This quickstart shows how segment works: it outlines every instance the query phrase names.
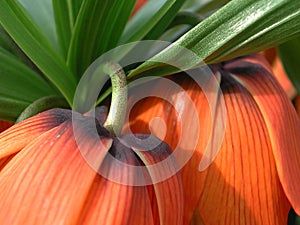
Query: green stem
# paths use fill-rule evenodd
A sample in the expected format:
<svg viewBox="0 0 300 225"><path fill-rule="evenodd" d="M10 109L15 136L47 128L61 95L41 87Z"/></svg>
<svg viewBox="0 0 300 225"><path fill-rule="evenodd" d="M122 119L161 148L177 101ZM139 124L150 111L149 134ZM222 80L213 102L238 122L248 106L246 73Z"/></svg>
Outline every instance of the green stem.
<svg viewBox="0 0 300 225"><path fill-rule="evenodd" d="M110 62L104 66L104 72L108 74L109 74L111 80L112 86L112 98L109 112L107 118L107 119L104 124L104 127L109 131L112 136L116 136L120 134L122 129L125 118L126 113L127 99L127 87L126 76L122 68L119 64Z"/></svg>
<svg viewBox="0 0 300 225"><path fill-rule="evenodd" d="M69 104L68 103L63 97L57 96L46 96L35 101L26 108L19 116L15 122L16 123L18 123L39 113L53 108L69 108Z"/></svg>

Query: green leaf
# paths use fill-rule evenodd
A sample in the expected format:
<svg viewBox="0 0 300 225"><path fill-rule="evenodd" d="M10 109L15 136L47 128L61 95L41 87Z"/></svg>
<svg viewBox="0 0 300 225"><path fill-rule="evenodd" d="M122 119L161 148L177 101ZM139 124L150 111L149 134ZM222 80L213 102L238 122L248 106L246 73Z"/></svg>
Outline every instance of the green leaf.
<svg viewBox="0 0 300 225"><path fill-rule="evenodd" d="M179 11L176 16L170 24L168 28L164 34L160 36L160 40L169 42L173 42L179 39L180 37L191 29L203 20L204 20L204 18L198 14L188 11Z"/></svg>
<svg viewBox="0 0 300 225"><path fill-rule="evenodd" d="M15 55L18 55L17 52L15 44L14 45L13 41L7 33L3 28L3 27L0 26L0 46L5 49L11 53Z"/></svg>
<svg viewBox="0 0 300 225"><path fill-rule="evenodd" d="M221 0L215 1L217 0L210 0L212 1L208 1L204 3L204 4L199 7L195 8L195 10L199 13L203 15L206 14L208 14L217 9L220 8L229 2L231 0Z"/></svg>
<svg viewBox="0 0 300 225"><path fill-rule="evenodd" d="M169 25L175 17L178 12L185 1L186 0L159 0L161 1L155 0L150 0L138 11L129 23L126 28L124 32L120 41L121 44L137 41L144 39L155 39L159 37L165 30Z"/></svg>
<svg viewBox="0 0 300 225"><path fill-rule="evenodd" d="M242 0L232 0L227 4L184 35L170 47L166 49L153 58L164 59L168 61L178 61L179 58L186 64L184 68L190 68L197 65L198 57L206 62L210 64L219 62L236 57L260 51L277 45L300 34L300 1L296 0L287 0L283 1L273 0L264 1L250 0L246 1ZM143 64L130 75L130 77L134 76L142 72L153 68L166 67L169 66L156 63L150 60ZM179 51L177 46L181 46L192 51L198 56L193 59L185 60Z"/></svg>
<svg viewBox="0 0 300 225"><path fill-rule="evenodd" d="M32 102L44 96L51 95L58 95L56 91L39 75L34 72L24 64L18 60L19 59L4 49L0 47L0 111L0 118L3 119L13 120L16 119L23 109Z"/></svg>
<svg viewBox="0 0 300 225"><path fill-rule="evenodd" d="M87 0L82 2L82 6L77 17L69 49L67 62L72 71L80 77L89 65L99 56L112 48L116 47L122 33L134 6L135 0Z"/></svg>
<svg viewBox="0 0 300 225"><path fill-rule="evenodd" d="M300 1L294 0L277 1L277 0L262 1L248 0L250 1L233 0L226 5L206 20L201 23L190 32L178 41L178 44L188 48L195 52L199 56L204 59L207 63L214 63L239 56L260 51L277 45L287 40L287 38L291 38L295 35L300 33Z"/></svg>
<svg viewBox="0 0 300 225"><path fill-rule="evenodd" d="M185 4L182 9L185 10L193 12L197 12L203 15L208 13L221 7L230 1L231 0L187 0Z"/></svg>
<svg viewBox="0 0 300 225"><path fill-rule="evenodd" d="M72 14L74 22L75 22L78 14L82 5L83 0L67 0L71 3L69 3L71 6L72 10Z"/></svg>
<svg viewBox="0 0 300 225"><path fill-rule="evenodd" d="M35 24L30 17L17 1L4 0L0 2L0 23L18 45L43 73L60 91L69 103L71 106L76 85L75 79L67 67L62 58L53 47L53 46Z"/></svg>
<svg viewBox="0 0 300 225"><path fill-rule="evenodd" d="M54 19L53 13L52 0L18 0L38 26L39 28L55 47L58 48L57 38L56 33Z"/></svg>
<svg viewBox="0 0 300 225"><path fill-rule="evenodd" d="M300 51L300 37L298 37L294 39L284 43L278 47L280 57L283 64L286 72L292 82L298 93L300 93L300 69L299 65Z"/></svg>
<svg viewBox="0 0 300 225"><path fill-rule="evenodd" d="M34 64L32 62L24 53L15 43L13 40L5 30L0 25L0 47L1 47L13 54L14 56L18 57L19 60L23 62L31 68L36 71L38 70Z"/></svg>
<svg viewBox="0 0 300 225"><path fill-rule="evenodd" d="M19 115L29 104L28 102L22 101L17 100L10 97L2 96L0 96L1 107L0 108L0 119L14 122L18 117Z"/></svg>
<svg viewBox="0 0 300 225"><path fill-rule="evenodd" d="M213 1L213 2L217 2L219 1L211 0L186 0L182 7L182 10L187 11L195 12L196 11L192 9L200 7L203 5L208 4L206 3Z"/></svg>
<svg viewBox="0 0 300 225"><path fill-rule="evenodd" d="M56 26L56 30L61 51L65 59L67 55L71 38L75 23L78 13L82 3L82 0L52 0L53 4L54 13Z"/></svg>
<svg viewBox="0 0 300 225"><path fill-rule="evenodd" d="M186 11L180 11L182 12L178 12L174 19L171 22L169 26L170 28L173 27L184 24L189 25L193 27L197 25L202 21L204 20L204 18L198 14L192 12Z"/></svg>

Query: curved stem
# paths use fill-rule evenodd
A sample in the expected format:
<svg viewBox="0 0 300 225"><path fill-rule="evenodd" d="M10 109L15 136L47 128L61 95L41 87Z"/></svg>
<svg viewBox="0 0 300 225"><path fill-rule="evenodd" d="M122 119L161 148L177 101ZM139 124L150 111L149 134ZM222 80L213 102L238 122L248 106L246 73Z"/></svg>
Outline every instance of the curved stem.
<svg viewBox="0 0 300 225"><path fill-rule="evenodd" d="M111 62L110 62L106 64L105 65L103 69L105 73L109 74L111 80L112 86L112 97L110 109L108 114L107 119L104 124L104 127L109 131L112 136L116 136L120 134L122 129L125 118L127 101L127 87L126 76L122 68L119 64Z"/></svg>
<svg viewBox="0 0 300 225"><path fill-rule="evenodd" d="M15 122L16 123L18 123L41 112L54 108L69 108L69 105L65 98L58 96L46 96L35 101L26 108L25 109L19 116Z"/></svg>

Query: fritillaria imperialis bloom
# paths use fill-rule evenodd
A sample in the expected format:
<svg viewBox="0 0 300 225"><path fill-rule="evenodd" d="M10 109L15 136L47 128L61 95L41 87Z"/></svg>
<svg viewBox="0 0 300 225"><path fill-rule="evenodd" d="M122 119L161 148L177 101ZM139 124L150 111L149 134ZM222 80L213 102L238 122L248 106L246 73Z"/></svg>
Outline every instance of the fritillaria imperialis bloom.
<svg viewBox="0 0 300 225"><path fill-rule="evenodd" d="M182 169L185 205L184 224L188 224L192 221L197 224L214 225L218 224L239 225L246 224L260 225L272 224L281 225L287 223L287 218L291 205L299 215L300 213L300 151L299 147L300 133L300 124L296 112L284 91L271 73L271 68L261 55L253 55L228 61L215 66L215 76L219 80L225 103L226 113L226 125L224 138L216 157L208 168L202 171L198 170L200 162L209 141L212 133L218 132L216 118L211 118L211 113L206 97L201 89L192 79L185 76L171 76L170 79L180 85L190 97L197 110L198 114L200 131L193 156ZM183 123L178 115L189 113L189 109L185 107L181 92L172 93L172 104L157 97L149 97L140 101L130 112L130 127L133 132L150 132L148 125L153 118L158 117L165 121L166 131L164 140L174 149L180 140ZM164 92L167 96L170 90L158 83L152 93ZM185 126L190 126L190 138L195 138L193 134L193 128L195 121L185 122ZM161 128L152 124L151 132L160 137ZM177 112L173 106L181 103L181 112ZM216 111L221 110L217 104Z"/></svg>
<svg viewBox="0 0 300 225"><path fill-rule="evenodd" d="M107 130L100 125L94 118L81 115L81 114L62 109L53 109L41 113L17 124L0 134L0 199L1 205L0 218L1 224L31 224L109 224L113 225L124 224L151 224L182 224L182 201L180 176L175 174L162 182L139 186L131 185L137 177L126 168L121 166L117 163L107 163L106 157L110 154L118 161L131 165L153 164L165 158L171 152L165 143L161 142L155 151L133 151L134 141L129 147L124 145L115 137L111 137ZM98 173L97 168L107 172L107 174L121 179L119 183L108 179ZM154 175L155 171L144 169L144 176L151 180ZM141 133L138 137L145 138ZM98 132L93 132L93 126ZM144 147L138 145L135 149ZM162 171L168 171L167 167Z"/></svg>
<svg viewBox="0 0 300 225"><path fill-rule="evenodd" d="M293 85L287 75L278 53L276 48L271 48L261 52L262 56L263 54L271 66L274 75L287 94L290 99L293 99L296 95L297 94L295 89Z"/></svg>

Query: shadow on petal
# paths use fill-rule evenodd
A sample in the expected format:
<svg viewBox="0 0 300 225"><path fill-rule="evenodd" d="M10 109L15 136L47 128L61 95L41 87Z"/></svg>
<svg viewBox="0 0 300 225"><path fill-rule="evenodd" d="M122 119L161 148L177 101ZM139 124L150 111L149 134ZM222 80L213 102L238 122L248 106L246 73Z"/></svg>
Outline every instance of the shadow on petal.
<svg viewBox="0 0 300 225"><path fill-rule="evenodd" d="M128 148L121 145L117 138L115 138L111 149L109 155L104 159L103 163L99 169L99 173L94 180L83 208L81 216L79 220L79 224L88 224L127 225L127 224L138 225L142 224L149 225L155 224L152 212L152 208L147 188L146 186L135 186L130 184L134 182L135 176L136 174L131 171L131 167L126 166L122 166L121 162L127 165L136 166L140 165L135 154ZM114 178L120 181L120 183L109 179ZM113 157L115 161L111 161L109 157Z"/></svg>
<svg viewBox="0 0 300 225"><path fill-rule="evenodd" d="M14 123L10 121L6 121L0 120L0 133L12 126L13 126Z"/></svg>

